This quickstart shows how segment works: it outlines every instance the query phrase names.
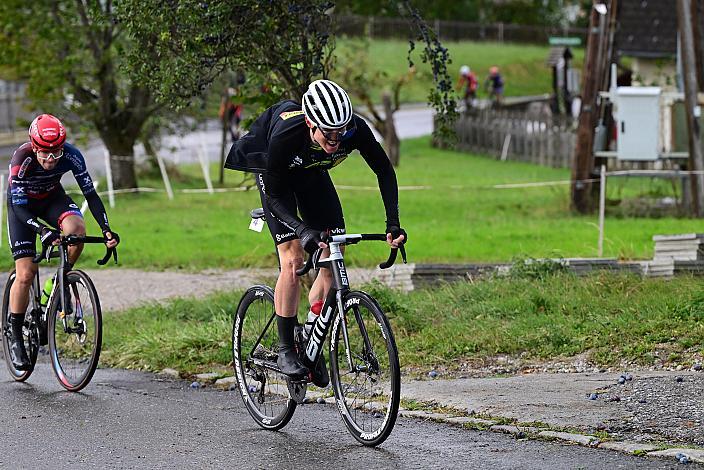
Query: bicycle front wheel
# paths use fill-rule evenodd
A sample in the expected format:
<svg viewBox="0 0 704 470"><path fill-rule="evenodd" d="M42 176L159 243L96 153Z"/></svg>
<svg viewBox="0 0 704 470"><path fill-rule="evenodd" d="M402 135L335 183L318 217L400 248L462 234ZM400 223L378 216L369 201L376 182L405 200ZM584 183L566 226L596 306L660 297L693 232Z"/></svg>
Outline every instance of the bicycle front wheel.
<svg viewBox="0 0 704 470"><path fill-rule="evenodd" d="M13 271L8 278L5 287L2 306L2 332L3 352L6 364L9 371L14 380L20 382L27 380L33 372L37 358L39 346L39 332L37 320L41 312L40 307L37 301L36 290L36 283L33 281L29 291L29 303L24 317L23 336L26 351L32 365L29 370L23 371L15 369L10 358L9 345L12 334L10 320L11 313L9 307L10 290L15 281L16 273Z"/></svg>
<svg viewBox="0 0 704 470"><path fill-rule="evenodd" d="M232 337L233 362L239 392L249 413L258 424L265 429L276 430L285 426L290 420L296 408L296 402L289 396L287 376L267 368L267 364L275 367L278 354L278 332L276 323L273 290L267 286L253 286L246 291L239 303L234 319Z"/></svg>
<svg viewBox="0 0 704 470"><path fill-rule="evenodd" d="M397 348L388 320L375 300L366 293L352 291L346 295L343 302L344 312L337 315L333 324L330 346L331 378L338 408L344 422L351 434L361 443L368 446L380 445L390 434L396 421L400 398L400 371Z"/></svg>
<svg viewBox="0 0 704 470"><path fill-rule="evenodd" d="M52 366L61 385L68 391L80 391L90 382L97 367L101 349L102 335L102 318L98 295L90 278L83 271L70 271L66 276L66 296L67 310L62 312L60 292L56 292L47 314L47 324L49 340L49 348Z"/></svg>

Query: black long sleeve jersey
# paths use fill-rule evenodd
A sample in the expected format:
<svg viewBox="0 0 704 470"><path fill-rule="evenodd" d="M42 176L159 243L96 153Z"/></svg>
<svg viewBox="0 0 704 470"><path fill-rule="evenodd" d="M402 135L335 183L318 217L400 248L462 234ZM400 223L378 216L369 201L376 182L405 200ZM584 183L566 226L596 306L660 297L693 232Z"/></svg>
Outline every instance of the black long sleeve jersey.
<svg viewBox="0 0 704 470"><path fill-rule="evenodd" d="M302 223L296 214L291 214L282 201L289 193L289 178L295 178L297 172L328 170L336 166L346 159L353 150L358 150L368 165L376 175L385 209L387 225L399 225L398 202L398 187L395 172L385 152L374 136L367 123L357 115L353 116L353 130L347 133L334 153L328 154L315 142L310 138L310 131L304 120L304 115L300 104L293 101L287 100L270 107L253 123L248 134L239 139L230 150L224 168L263 174L267 200L273 214L294 230Z"/></svg>

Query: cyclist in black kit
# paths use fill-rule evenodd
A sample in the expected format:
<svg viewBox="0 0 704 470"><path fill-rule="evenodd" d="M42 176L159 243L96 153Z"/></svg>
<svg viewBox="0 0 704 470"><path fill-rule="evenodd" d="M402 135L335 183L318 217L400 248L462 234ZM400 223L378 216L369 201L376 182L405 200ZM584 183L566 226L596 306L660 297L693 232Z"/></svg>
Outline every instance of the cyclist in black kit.
<svg viewBox="0 0 704 470"><path fill-rule="evenodd" d="M65 192L60 182L62 175L71 170L85 197L91 211L107 239L106 245L111 248L117 246L119 239L117 233L111 231L105 209L94 187L81 152L74 146L66 142L66 132L62 123L53 115L43 114L35 118L29 128L29 141L20 146L13 154L10 164L10 173L7 198L10 246L15 263L16 277L10 291L9 307L12 314L11 321L12 337L10 347L11 360L16 370L27 370L31 365L25 349L22 337L22 328L29 299L29 290L38 267L32 260L36 253L35 248L36 234L40 235L42 245L59 244L60 231L65 235L85 235L85 224L79 208ZM80 255L83 245L69 246L69 260L71 267ZM48 224L40 222L39 217Z"/></svg>
<svg viewBox="0 0 704 470"><path fill-rule="evenodd" d="M377 177L385 209L387 241L394 248L408 240L405 231L400 227L398 209L398 188L395 173L386 154L365 121L353 113L349 96L340 86L330 80L316 80L310 84L301 104L288 100L270 107L251 125L250 132L234 144L225 163L226 168L256 173L256 180L269 229L276 244L281 268L275 289L275 306L280 345L278 363L283 372L292 376L306 376L309 372L295 353L294 334L300 289L295 270L303 264L304 250L312 254L318 247L327 248L320 238L321 232L344 234L345 226L341 204L328 171L345 160L354 149L358 150ZM332 282L331 273L323 268L313 284L309 296L310 305L321 304ZM313 373L313 382L322 388L330 382L322 356Z"/></svg>

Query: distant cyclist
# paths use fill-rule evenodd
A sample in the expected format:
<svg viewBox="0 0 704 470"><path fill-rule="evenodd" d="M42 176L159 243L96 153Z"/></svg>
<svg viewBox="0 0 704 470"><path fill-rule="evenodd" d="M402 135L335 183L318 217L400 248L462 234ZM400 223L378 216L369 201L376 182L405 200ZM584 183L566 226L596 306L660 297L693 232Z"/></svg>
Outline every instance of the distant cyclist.
<svg viewBox="0 0 704 470"><path fill-rule="evenodd" d="M303 265L304 251L313 252L319 247L327 249L319 233L345 234L345 225L341 204L328 171L346 159L353 150L358 150L368 165L376 175L385 209L387 241L394 248L408 240L405 231L400 227L398 209L398 190L395 172L386 154L365 121L353 113L349 96L340 86L330 80L316 80L310 84L301 104L290 100L281 102L267 109L252 125L249 133L237 141L230 151L225 168L254 172L269 229L277 247L281 269L275 288L275 306L280 344L278 364L284 373L293 376L306 376L309 372L295 352L294 335L300 290L295 270ZM310 290L309 299L312 311L319 310L332 282L330 270L322 269ZM322 388L330 382L322 356L313 373L313 382Z"/></svg>
<svg viewBox="0 0 704 470"><path fill-rule="evenodd" d="M90 209L108 241L106 246L115 247L119 242L119 236L111 231L105 209L94 187L81 152L74 146L66 142L66 131L60 120L49 114L41 114L34 119L29 128L29 141L20 146L14 153L11 160L8 190L8 223L11 250L15 263L16 277L10 291L9 307L12 314L11 319L12 337L10 347L11 360L16 370L27 370L31 365L25 349L22 334L23 321L29 300L29 290L38 267L32 260L36 253L35 242L38 234L43 245L58 244L60 235L85 235L85 224L79 208L65 192L60 182L62 175L71 171L88 203ZM69 260L71 267L80 255L84 245L69 246Z"/></svg>
<svg viewBox="0 0 704 470"><path fill-rule="evenodd" d="M493 106L499 106L503 103L504 85L504 81L497 66L492 66L489 70L489 74L484 83L484 88L488 93Z"/></svg>
<svg viewBox="0 0 704 470"><path fill-rule="evenodd" d="M465 109L469 109L473 107L476 100L476 96L478 87L478 81L475 73L466 65L460 66L460 74L457 85L458 90L462 91L465 105Z"/></svg>

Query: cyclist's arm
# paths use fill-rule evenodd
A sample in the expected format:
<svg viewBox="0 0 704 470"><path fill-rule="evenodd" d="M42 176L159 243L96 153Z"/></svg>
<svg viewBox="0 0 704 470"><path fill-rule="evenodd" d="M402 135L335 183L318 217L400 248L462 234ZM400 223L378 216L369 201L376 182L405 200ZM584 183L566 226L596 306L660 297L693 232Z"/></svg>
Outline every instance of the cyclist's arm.
<svg viewBox="0 0 704 470"><path fill-rule="evenodd" d="M290 175L287 166L287 161L291 154L293 148L286 138L270 142L268 150L267 165L267 171L263 176L265 188L265 197L270 211L282 222L294 231L304 226L302 220L294 213L287 209L285 203L289 198L294 197L291 188L289 181Z"/></svg>
<svg viewBox="0 0 704 470"><path fill-rule="evenodd" d="M47 227L45 224L41 223L33 213L28 208L28 199L29 185L26 179L25 171L30 162L25 160L31 157L24 157L18 149L13 156L10 164L9 193L9 208L20 220L37 233L41 234L42 230Z"/></svg>
<svg viewBox="0 0 704 470"><path fill-rule="evenodd" d="M85 198L89 208L93 216L103 232L110 232L110 228L106 210L93 184L93 181L86 167L85 162L79 151L73 160L71 160L73 164L72 171L75 178Z"/></svg>
<svg viewBox="0 0 704 470"><path fill-rule="evenodd" d="M398 186L395 172L384 150L372 133L368 125L361 118L357 118L357 127L358 149L370 168L373 170L377 177L378 183L385 209L387 225L394 225L399 226L398 191Z"/></svg>

